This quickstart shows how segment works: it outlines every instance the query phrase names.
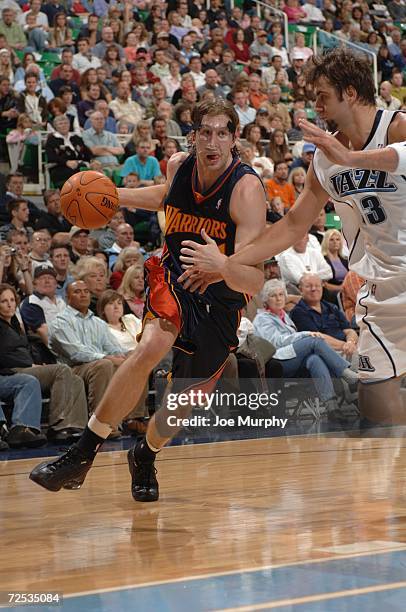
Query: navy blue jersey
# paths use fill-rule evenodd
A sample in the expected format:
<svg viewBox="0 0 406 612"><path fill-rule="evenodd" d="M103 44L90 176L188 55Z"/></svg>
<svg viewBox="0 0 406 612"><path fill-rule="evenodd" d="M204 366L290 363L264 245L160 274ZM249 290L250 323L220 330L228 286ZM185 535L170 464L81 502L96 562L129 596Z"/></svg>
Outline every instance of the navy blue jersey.
<svg viewBox="0 0 406 612"><path fill-rule="evenodd" d="M178 289L182 288L175 281L184 272L179 258L183 240L189 240L204 243L200 233L202 229L216 242L222 252L228 256L234 253L235 243L236 226L230 215L229 209L232 192L237 182L246 174L251 174L260 179L254 170L249 166L241 162L238 157L234 157L231 164L206 193L200 194L198 190L196 157L190 154L182 164L177 172L164 202L165 214L165 245L162 257L162 264L170 274L171 282ZM233 310L243 308L249 300L250 296L231 290L223 281L209 286L203 296L205 301L210 304L222 306Z"/></svg>

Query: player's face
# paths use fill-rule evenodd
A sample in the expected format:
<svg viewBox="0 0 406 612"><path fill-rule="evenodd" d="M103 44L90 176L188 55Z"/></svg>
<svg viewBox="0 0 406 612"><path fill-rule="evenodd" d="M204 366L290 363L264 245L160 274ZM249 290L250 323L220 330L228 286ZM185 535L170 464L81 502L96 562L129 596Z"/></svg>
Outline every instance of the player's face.
<svg viewBox="0 0 406 612"><path fill-rule="evenodd" d="M195 141L197 158L205 167L211 170L220 170L228 165L230 161L231 150L234 145L235 141L233 134L228 130L229 117L225 115L211 116L207 115L203 117L200 128L196 132Z"/></svg>
<svg viewBox="0 0 406 612"><path fill-rule="evenodd" d="M315 109L321 118L326 121L329 129L333 130L338 125L348 122L348 114L350 111L349 106L345 100L345 94L343 100L340 101L335 90L324 77L321 77L315 87L316 98Z"/></svg>

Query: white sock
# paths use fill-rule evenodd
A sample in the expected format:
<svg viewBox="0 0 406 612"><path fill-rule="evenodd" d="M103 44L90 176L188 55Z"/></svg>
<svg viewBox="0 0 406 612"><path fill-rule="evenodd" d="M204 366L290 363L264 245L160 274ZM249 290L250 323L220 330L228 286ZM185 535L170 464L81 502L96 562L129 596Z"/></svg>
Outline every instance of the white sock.
<svg viewBox="0 0 406 612"><path fill-rule="evenodd" d="M88 428L94 433L98 436L106 440L110 434L114 429L108 424L100 422L94 414L92 414L89 420L88 424Z"/></svg>

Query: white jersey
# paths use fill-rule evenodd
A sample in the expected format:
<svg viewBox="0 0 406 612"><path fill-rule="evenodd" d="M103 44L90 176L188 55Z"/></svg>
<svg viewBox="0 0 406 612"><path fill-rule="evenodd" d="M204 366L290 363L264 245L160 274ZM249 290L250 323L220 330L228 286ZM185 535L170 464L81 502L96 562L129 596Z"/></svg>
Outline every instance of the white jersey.
<svg viewBox="0 0 406 612"><path fill-rule="evenodd" d="M337 212L342 220L343 234L349 248L349 267L364 278L372 281L387 280L402 275L406 276L406 176L394 175L384 171L353 168L332 164L321 151L317 148L313 161L314 172L321 185L335 203ZM387 144L387 136L389 127L398 111L377 110L372 130L362 150L384 148Z"/></svg>

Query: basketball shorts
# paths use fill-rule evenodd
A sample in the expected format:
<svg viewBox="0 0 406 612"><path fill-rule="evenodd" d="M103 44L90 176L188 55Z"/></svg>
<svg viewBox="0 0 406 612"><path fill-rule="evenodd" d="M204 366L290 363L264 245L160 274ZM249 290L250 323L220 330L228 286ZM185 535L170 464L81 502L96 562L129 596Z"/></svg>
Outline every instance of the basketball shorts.
<svg viewBox="0 0 406 612"><path fill-rule="evenodd" d="M362 286L358 294L356 313L356 320L360 328L359 353L359 373L361 381L370 382L386 380L404 375L406 371L406 276L399 276L398 278L381 281L375 283L368 281Z"/></svg>
<svg viewBox="0 0 406 612"><path fill-rule="evenodd" d="M238 347L237 331L240 320L240 311L235 311L209 305L197 295L186 290L172 281L170 272L159 264L159 258L152 257L145 263L147 292L144 319L161 318L171 322L179 332L173 347L172 379L174 392L180 391L199 382L198 388L208 392L213 389L225 366L229 353Z"/></svg>

